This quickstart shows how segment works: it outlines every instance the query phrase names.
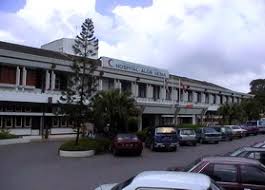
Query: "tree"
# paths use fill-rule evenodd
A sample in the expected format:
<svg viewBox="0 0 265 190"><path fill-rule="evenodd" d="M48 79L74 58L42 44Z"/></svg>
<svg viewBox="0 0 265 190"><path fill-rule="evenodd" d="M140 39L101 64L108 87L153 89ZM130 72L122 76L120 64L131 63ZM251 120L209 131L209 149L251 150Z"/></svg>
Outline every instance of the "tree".
<svg viewBox="0 0 265 190"><path fill-rule="evenodd" d="M235 103L231 104L226 104L219 107L218 112L220 116L221 114L222 118L222 124L227 124L231 125L233 122L237 122L241 121L240 106L240 104L236 104Z"/></svg>
<svg viewBox="0 0 265 190"><path fill-rule="evenodd" d="M242 107L241 111L243 115L245 121L251 120L255 120L259 119L260 115L259 117L260 111L259 106L260 106L258 102L254 99L246 99L241 102L241 109Z"/></svg>
<svg viewBox="0 0 265 190"><path fill-rule="evenodd" d="M115 89L117 90L103 91L99 93L92 99L91 104L93 112L93 118L95 118L95 123L102 122L104 126L110 125L109 126L109 130L110 134L115 134L118 132L128 132L128 120L130 116L132 116L137 115L137 111L135 99L131 97L130 93L126 92L120 92L120 90Z"/></svg>
<svg viewBox="0 0 265 190"><path fill-rule="evenodd" d="M82 29L80 34L76 36L75 43L73 46L74 51L76 56L72 56L72 73L70 73L67 82L67 89L60 98L60 101L65 103L61 105L62 111L67 117L73 121L73 126L77 129L76 144L77 145L79 141L80 129L85 123L91 119L89 115L90 111L89 103L91 96L95 93L97 85L97 78L94 73L98 65L98 60L89 59L89 57L95 56L97 52L98 48L98 41L94 35L94 28L93 23L91 19L85 19L85 21L82 25Z"/></svg>
<svg viewBox="0 0 265 190"><path fill-rule="evenodd" d="M256 96L253 99L256 103L258 107L261 114L264 114L265 112L265 79L257 79L252 81L251 80L250 87L251 91L250 93L254 95Z"/></svg>

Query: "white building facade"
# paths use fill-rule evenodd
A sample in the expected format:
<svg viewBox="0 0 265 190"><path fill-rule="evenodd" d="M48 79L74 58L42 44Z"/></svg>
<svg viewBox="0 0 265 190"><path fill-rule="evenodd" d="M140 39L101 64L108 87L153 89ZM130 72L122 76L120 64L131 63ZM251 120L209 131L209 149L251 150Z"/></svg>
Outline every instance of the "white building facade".
<svg viewBox="0 0 265 190"><path fill-rule="evenodd" d="M28 47L4 42L0 42L0 128L8 129L16 134L23 135L41 135L47 125L51 134L59 134L72 133L72 122L56 114L56 110L58 106L58 101L62 91L66 89L67 85L67 75L71 70L71 61L68 56L64 53L43 49ZM120 89L122 91L130 91L135 99L141 111L138 117L138 126L139 130L150 126L162 124L197 123L206 119L205 115L215 116L219 106L226 103L239 103L242 99L251 97L250 95L233 91L210 83L177 76L171 74L166 70L133 63L105 57L99 59L100 65L96 73L99 77L99 81L98 90ZM91 61L97 61L92 58Z"/></svg>

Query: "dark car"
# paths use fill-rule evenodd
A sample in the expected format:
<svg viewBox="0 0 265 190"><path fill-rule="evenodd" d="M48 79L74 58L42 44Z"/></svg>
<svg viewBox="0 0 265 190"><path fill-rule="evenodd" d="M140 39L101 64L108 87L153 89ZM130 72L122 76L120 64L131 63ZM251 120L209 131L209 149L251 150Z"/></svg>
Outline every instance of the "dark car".
<svg viewBox="0 0 265 190"><path fill-rule="evenodd" d="M232 129L228 127L220 126L215 126L213 127L217 132L221 133L221 139L227 141L231 141L233 140L233 136Z"/></svg>
<svg viewBox="0 0 265 190"><path fill-rule="evenodd" d="M202 173L207 175L217 182L217 184L223 187L224 189L229 190L265 190L265 167L259 161L252 159L243 158L237 157L223 157L217 156L219 157L206 157L198 159L182 170L188 172ZM179 171L178 167L175 170ZM174 170L173 168L169 170Z"/></svg>
<svg viewBox="0 0 265 190"><path fill-rule="evenodd" d="M259 133L259 129L257 125L257 121L249 121L247 122L243 125L241 127L246 130L246 134L247 136L250 135L257 135Z"/></svg>
<svg viewBox="0 0 265 190"><path fill-rule="evenodd" d="M139 139L135 134L119 134L115 136L112 143L111 149L114 155L117 155L121 153L129 153L133 154L138 155L140 156L142 152L143 148L142 142Z"/></svg>
<svg viewBox="0 0 265 190"><path fill-rule="evenodd" d="M190 128L181 128L177 130L177 131L179 142L180 145L189 144L193 144L191 145L196 146L197 142L197 139L195 130Z"/></svg>
<svg viewBox="0 0 265 190"><path fill-rule="evenodd" d="M227 155L227 156L240 157L249 158L258 160L263 164L265 164L265 148L246 147L242 147L244 148L240 148L236 150L235 151L228 154Z"/></svg>
<svg viewBox="0 0 265 190"><path fill-rule="evenodd" d="M214 143L218 144L221 139L221 133L216 131L213 127L203 127L198 129L197 128L196 133L198 142L203 143Z"/></svg>
<svg viewBox="0 0 265 190"><path fill-rule="evenodd" d="M147 134L147 136L145 142L146 147L150 148L152 151L160 149L174 150L175 151L177 150L178 144L177 130L176 130L175 126L156 126L158 127L149 128Z"/></svg>

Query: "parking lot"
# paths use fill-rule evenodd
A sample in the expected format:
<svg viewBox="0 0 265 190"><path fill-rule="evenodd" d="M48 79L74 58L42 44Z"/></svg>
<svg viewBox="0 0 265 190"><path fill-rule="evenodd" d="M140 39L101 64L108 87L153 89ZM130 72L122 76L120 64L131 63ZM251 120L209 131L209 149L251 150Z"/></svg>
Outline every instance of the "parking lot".
<svg viewBox="0 0 265 190"><path fill-rule="evenodd" d="M58 147L63 142L48 142L0 146L0 185L1 189L24 190L38 189L39 190L57 189L72 190L91 190L100 184L118 182L123 180L145 170L160 170L165 169L171 166L185 166L197 158L206 155L220 155L228 152L240 147L252 144L255 142L265 140L265 135L260 135L256 136L252 136L230 142L222 142L218 144L199 144L195 147L191 146L183 146L179 148L177 152L152 152L145 148L141 157L114 157L110 154L105 154L87 158L62 158L58 156Z"/></svg>

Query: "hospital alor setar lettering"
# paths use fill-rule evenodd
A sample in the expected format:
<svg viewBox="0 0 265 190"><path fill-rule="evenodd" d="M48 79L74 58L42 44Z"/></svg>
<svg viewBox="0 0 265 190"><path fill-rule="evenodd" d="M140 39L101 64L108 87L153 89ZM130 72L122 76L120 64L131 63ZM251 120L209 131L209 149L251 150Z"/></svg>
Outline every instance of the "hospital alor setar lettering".
<svg viewBox="0 0 265 190"><path fill-rule="evenodd" d="M158 69L153 67L146 66L138 64L131 63L115 59L111 59L106 57L102 57L101 59L103 64L103 67L107 67L125 71L137 73L142 74L159 77L164 78L168 78L169 76L169 75L168 71L162 69Z"/></svg>

